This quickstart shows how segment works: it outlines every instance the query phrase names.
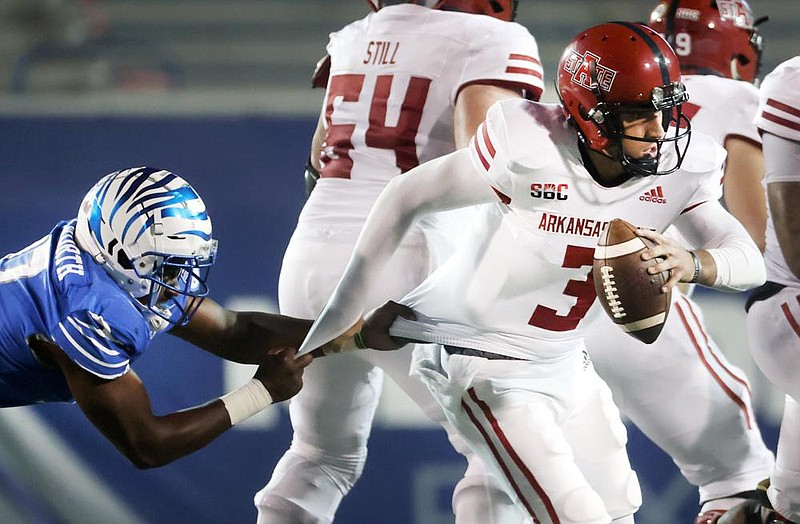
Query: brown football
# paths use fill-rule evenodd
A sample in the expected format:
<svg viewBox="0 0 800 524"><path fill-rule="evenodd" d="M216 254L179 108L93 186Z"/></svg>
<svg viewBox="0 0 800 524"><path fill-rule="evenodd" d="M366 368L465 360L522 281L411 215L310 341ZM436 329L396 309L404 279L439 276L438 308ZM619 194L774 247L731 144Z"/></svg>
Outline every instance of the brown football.
<svg viewBox="0 0 800 524"><path fill-rule="evenodd" d="M647 272L647 268L656 264L656 260L642 261L640 252L653 245L649 240L636 235L634 226L622 219L613 219L601 234L594 254L593 275L596 292L599 300L608 316L627 333L646 344L651 344L657 339L665 323L670 306L671 292L663 293L661 288L668 278L668 272L663 272L652 275Z"/></svg>

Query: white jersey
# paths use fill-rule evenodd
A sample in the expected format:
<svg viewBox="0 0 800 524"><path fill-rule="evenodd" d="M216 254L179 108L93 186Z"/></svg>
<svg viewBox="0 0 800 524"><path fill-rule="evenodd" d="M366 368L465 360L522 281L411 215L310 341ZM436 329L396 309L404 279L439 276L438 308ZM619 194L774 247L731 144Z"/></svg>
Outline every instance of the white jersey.
<svg viewBox="0 0 800 524"><path fill-rule="evenodd" d="M356 236L379 193L391 179L426 161L455 150L453 122L454 107L459 90L472 83L515 85L524 89L530 97L538 99L544 88L542 69L535 40L523 26L486 16L437 10L411 4L402 4L386 7L331 34L327 50L331 58L330 75L322 115L326 133L321 158L321 177L300 216L300 225L330 225L333 216L338 227L351 227Z"/></svg>
<svg viewBox="0 0 800 524"><path fill-rule="evenodd" d="M723 148L728 137L739 137L760 145L761 139L753 120L758 108L758 89L750 83L711 75L684 75L682 79L689 94L689 101L684 103L682 107L683 114L690 120L693 132L700 132L713 138ZM667 234L671 237L690 247L687 241L672 226ZM724 119L718 117L725 114ZM719 183L723 182L721 177Z"/></svg>
<svg viewBox="0 0 800 524"><path fill-rule="evenodd" d="M418 321L396 320L391 334L534 360L557 358L581 340L590 318L598 313L592 274L593 253L600 233L609 220L620 217L635 225L663 232L683 211L721 197L719 180L724 151L704 134L693 134L691 146L680 170L668 176L635 177L612 189L600 186L584 167L574 131L568 125L559 106L512 99L493 105L469 146L474 167L489 183L503 203L487 205L456 253L403 301L418 313ZM675 164L673 147L664 145L662 162Z"/></svg>
<svg viewBox="0 0 800 524"><path fill-rule="evenodd" d="M765 78L760 91L760 104L754 123L763 131L785 139L800 142L800 57L796 57L781 64ZM765 259L768 280L797 287L800 283L789 268L780 248L771 217L767 220ZM786 158L777 158L765 155L765 183L782 182L800 182L800 175L794 162L789 166L782 164L792 159Z"/></svg>
<svg viewBox="0 0 800 524"><path fill-rule="evenodd" d="M689 94L689 101L682 105L683 113L691 120L692 128L712 137L720 145L724 147L727 138L733 136L741 137L757 144L761 143L760 136L753 120L758 108L758 89L751 83L710 75L683 75L683 81Z"/></svg>

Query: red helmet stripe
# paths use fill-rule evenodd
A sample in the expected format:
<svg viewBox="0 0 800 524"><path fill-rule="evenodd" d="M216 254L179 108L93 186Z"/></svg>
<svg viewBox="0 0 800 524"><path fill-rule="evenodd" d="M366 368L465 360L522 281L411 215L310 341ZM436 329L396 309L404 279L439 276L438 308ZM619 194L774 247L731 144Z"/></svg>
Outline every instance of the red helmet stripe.
<svg viewBox="0 0 800 524"><path fill-rule="evenodd" d="M655 41L636 24L625 22L611 22L616 24L621 25L629 29L638 35L650 49L653 54L656 58L656 61L659 65L663 82L662 85L669 85L671 82L670 74L666 60L661 50Z"/></svg>

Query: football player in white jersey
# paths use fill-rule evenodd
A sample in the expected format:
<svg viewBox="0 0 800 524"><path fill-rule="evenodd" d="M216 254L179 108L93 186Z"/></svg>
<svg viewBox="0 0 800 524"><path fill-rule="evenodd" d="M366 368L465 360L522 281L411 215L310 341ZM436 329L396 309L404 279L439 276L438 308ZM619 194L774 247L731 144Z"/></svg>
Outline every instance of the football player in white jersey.
<svg viewBox="0 0 800 524"><path fill-rule="evenodd" d="M680 111L687 98L675 52L659 34L642 24L615 22L592 27L578 35L563 53L557 73L558 105L512 99L494 104L468 147L424 164L392 181L378 198L360 236L343 278L300 349L301 354L359 325L366 305L362 297L380 281L380 274L409 225L426 212L482 204L480 215L453 255L399 304L391 302L368 315L356 338L363 347L394 350L410 340L436 343L417 346L413 370L428 386L460 434L505 483L506 490L536 523L631 523L642 497L625 449L626 433L609 391L586 355L583 337L601 310L597 307L591 267L598 236L610 219L622 218L638 226L637 234L656 243L641 256L646 260L660 258L651 271L670 271L664 290L682 281L738 291L764 283L764 265L759 251L742 225L718 203L724 150L703 134L693 134L689 148L690 125ZM672 223L698 248L691 252L662 234ZM656 203L638 198L660 189L664 201Z"/></svg>
<svg viewBox="0 0 800 524"><path fill-rule="evenodd" d="M75 219L59 222L51 233L27 247L0 260L0 407L56 402L76 402L90 421L138 468L158 467L202 448L238 422L276 402L287 399L301 389L303 369L312 359L295 359L295 351L312 322L258 312L231 312L206 297L208 290L205 276L215 260L217 245L203 200L183 178L164 170L141 167L111 173L99 181L87 194ZM162 415L153 414L147 390L131 366L147 349L152 338L167 331L227 360L260 365L252 380L237 390L204 405Z"/></svg>
<svg viewBox="0 0 800 524"><path fill-rule="evenodd" d="M744 498L759 497L754 487L770 473L775 458L763 441L753 410L749 383L743 371L730 363L709 335L699 306L685 293L676 288L668 320L657 341L650 347L621 332L609 319L603 317L585 343L598 372L609 385L620 411L668 454L691 484L699 487L700 510L695 524L709 524ZM748 4L742 0L719 1L697 0L667 0L657 4L648 23L671 43L679 60L690 101L683 104L683 113L691 120L692 130L706 133L727 150L723 187L725 207L744 225L757 245L763 248L766 222L761 141L753 120L758 104L758 89L752 84L756 78L762 44ZM656 187L656 193L639 196L654 207L662 206L664 198Z"/></svg>
<svg viewBox="0 0 800 524"><path fill-rule="evenodd" d="M466 146L492 103L505 98L540 98L544 85L536 41L524 27L513 22L516 0L440 0L430 8L410 3L386 6L330 35L326 96L312 145L311 164L321 174L303 209L285 255L279 282L280 311L307 319L318 316L343 273L365 219L384 186L421 163ZM367 457L367 443L385 372L429 415L444 424L444 415L423 384L409 376L411 352L384 353L364 352L319 359L307 371L303 393L289 404L294 435L290 449L284 454L267 485L254 496L259 522L267 524L330 523L341 501L360 477ZM437 261L447 239L443 227L413 227L388 265L381 283L360 299L373 308L390 299L399 300L429 274L429 248ZM467 474L454 490L453 505L459 523L488 524L514 522L502 512L504 505L514 511L513 502L497 487L494 501L486 501L486 483L491 481L476 462L470 461ZM454 441L458 450L468 453L468 448Z"/></svg>
<svg viewBox="0 0 800 524"><path fill-rule="evenodd" d="M800 522L800 431L800 382L797 377L800 366L800 251L797 240L800 235L800 215L796 212L800 202L800 173L797 167L800 160L800 55L784 62L765 78L760 90L760 104L755 122L762 134L764 152L768 210L765 253L768 282L752 294L748 303L747 327L749 343L754 360L767 378L786 395L775 466L767 491L768 502L761 506L754 503L746 504L722 518L719 523L734 524Z"/></svg>

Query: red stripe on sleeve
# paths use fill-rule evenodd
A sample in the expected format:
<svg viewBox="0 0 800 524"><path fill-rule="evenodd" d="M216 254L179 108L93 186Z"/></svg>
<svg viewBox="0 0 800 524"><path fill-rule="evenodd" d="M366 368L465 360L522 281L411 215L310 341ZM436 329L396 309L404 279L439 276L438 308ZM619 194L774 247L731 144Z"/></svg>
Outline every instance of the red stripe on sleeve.
<svg viewBox="0 0 800 524"><path fill-rule="evenodd" d="M761 115L764 119L796 131L800 131L800 124L791 121L766 112L767 111L762 111Z"/></svg>
<svg viewBox="0 0 800 524"><path fill-rule="evenodd" d="M773 99L769 98L766 103L766 105L773 107L782 111L789 114L800 117L800 109L793 107Z"/></svg>
<svg viewBox="0 0 800 524"><path fill-rule="evenodd" d="M494 187L492 185L492 189L502 202L507 205L511 203L511 198L507 196Z"/></svg>
<svg viewBox="0 0 800 524"><path fill-rule="evenodd" d="M699 203L698 203L691 206L682 210L680 214L683 214L692 210L702 204L706 202L704 201Z"/></svg>
<svg viewBox="0 0 800 524"><path fill-rule="evenodd" d="M481 124L482 130L482 135L486 145L488 151L490 156L494 158L496 151L491 141L486 124Z"/></svg>
<svg viewBox="0 0 800 524"><path fill-rule="evenodd" d="M489 163L483 154L479 146L478 141L477 135L473 140L473 144L476 152L484 168L488 171L490 167Z"/></svg>
<svg viewBox="0 0 800 524"><path fill-rule="evenodd" d="M529 75L539 79L543 78L542 72L532 69L518 67L508 66L505 71L507 73L520 74Z"/></svg>
<svg viewBox="0 0 800 524"><path fill-rule="evenodd" d="M541 62L537 58L527 55L511 53L508 58L511 60L520 60L530 62L541 66Z"/></svg>

